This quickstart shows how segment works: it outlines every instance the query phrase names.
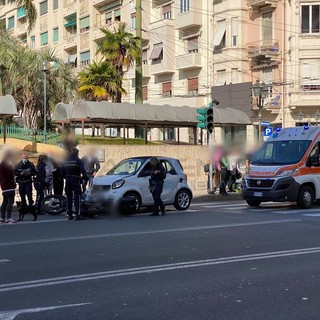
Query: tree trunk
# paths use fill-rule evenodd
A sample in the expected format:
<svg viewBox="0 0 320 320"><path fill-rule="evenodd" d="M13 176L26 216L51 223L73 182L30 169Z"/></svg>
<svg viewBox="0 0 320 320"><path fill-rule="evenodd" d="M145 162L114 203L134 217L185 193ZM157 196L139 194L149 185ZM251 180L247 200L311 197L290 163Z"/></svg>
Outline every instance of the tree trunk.
<svg viewBox="0 0 320 320"><path fill-rule="evenodd" d="M95 137L95 125L92 125L92 133L91 137Z"/></svg>
<svg viewBox="0 0 320 320"><path fill-rule="evenodd" d="M100 125L100 129L101 137L104 138L105 138L105 126L104 125Z"/></svg>

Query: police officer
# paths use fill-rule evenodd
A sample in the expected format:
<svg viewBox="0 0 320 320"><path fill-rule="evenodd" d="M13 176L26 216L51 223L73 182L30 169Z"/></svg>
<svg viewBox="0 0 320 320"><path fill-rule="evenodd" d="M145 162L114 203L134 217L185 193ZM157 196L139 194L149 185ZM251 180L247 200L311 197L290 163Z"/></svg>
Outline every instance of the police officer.
<svg viewBox="0 0 320 320"><path fill-rule="evenodd" d="M88 179L83 165L78 155L79 153L78 149L74 148L70 154L69 158L64 164L62 168L63 177L66 180L65 191L67 198L67 208L68 220L73 220L73 210L72 212L73 204L73 199L76 212L76 220L81 220L85 219L81 215L81 186L82 178L86 183Z"/></svg>
<svg viewBox="0 0 320 320"><path fill-rule="evenodd" d="M28 204L31 206L34 202L32 196L32 181L33 177L37 174L34 164L29 161L28 156L27 154L23 154L22 157L21 161L15 166L14 171L15 176L19 186L19 192L21 199L21 203L23 207L27 207L26 196L28 199Z"/></svg>

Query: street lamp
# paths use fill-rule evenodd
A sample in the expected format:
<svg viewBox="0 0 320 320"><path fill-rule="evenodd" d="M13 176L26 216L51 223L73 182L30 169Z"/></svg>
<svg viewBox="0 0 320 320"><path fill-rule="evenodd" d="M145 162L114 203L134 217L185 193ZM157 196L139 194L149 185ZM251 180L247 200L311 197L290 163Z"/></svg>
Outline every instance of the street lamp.
<svg viewBox="0 0 320 320"><path fill-rule="evenodd" d="M42 60L42 67L44 83L44 103L43 101L44 107L44 143L46 143L47 127L47 72L49 71L50 67L50 65L48 61L44 60L43 62Z"/></svg>
<svg viewBox="0 0 320 320"><path fill-rule="evenodd" d="M268 95L268 88L265 84L265 83L260 84L260 81L258 80L257 79L255 83L252 87L253 93L254 95L257 99L257 104L259 111L258 110L259 129L258 135L259 137L259 143L261 140L261 131L262 113L262 109L264 106L264 101L265 99Z"/></svg>
<svg viewBox="0 0 320 320"><path fill-rule="evenodd" d="M300 111L297 116L298 119L300 123L300 126L302 124L304 117L304 113Z"/></svg>

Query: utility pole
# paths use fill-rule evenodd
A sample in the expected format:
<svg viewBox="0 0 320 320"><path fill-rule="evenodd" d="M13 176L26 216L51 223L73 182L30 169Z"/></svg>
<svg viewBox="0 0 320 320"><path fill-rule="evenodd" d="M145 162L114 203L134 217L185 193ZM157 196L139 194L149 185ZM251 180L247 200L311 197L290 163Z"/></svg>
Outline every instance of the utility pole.
<svg viewBox="0 0 320 320"><path fill-rule="evenodd" d="M142 15L141 0L136 0L136 36L140 39L138 40L139 48L139 55L137 59L136 59L135 80L135 103L138 104L142 104L143 102L142 81Z"/></svg>

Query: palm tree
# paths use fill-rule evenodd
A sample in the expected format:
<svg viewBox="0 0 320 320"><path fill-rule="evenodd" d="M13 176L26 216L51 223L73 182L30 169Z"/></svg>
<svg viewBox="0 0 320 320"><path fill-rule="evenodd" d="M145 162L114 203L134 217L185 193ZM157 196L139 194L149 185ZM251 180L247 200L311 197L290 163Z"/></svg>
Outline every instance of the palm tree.
<svg viewBox="0 0 320 320"><path fill-rule="evenodd" d="M9 2L14 3L19 7L23 7L25 9L26 15L27 20L29 25L28 27L28 31L31 31L35 25L37 18L37 11L33 0L9 0Z"/></svg>
<svg viewBox="0 0 320 320"><path fill-rule="evenodd" d="M128 32L128 26L124 23L120 23L118 29L114 28L114 30L112 31L102 28L101 30L105 35L103 39L98 42L98 47L97 52L102 54L104 56L105 60L115 67L120 83L120 87L122 87L122 80L124 76L124 72L129 70L133 66L134 62L141 54L141 50L139 44L139 38ZM122 93L120 89L117 93L115 102L121 103L122 97Z"/></svg>
<svg viewBox="0 0 320 320"><path fill-rule="evenodd" d="M94 62L88 66L84 71L79 73L79 84L78 91L80 95L84 98L88 100L95 101L99 101L111 99L112 101L116 101L117 96L119 95L125 94L126 92L122 85L122 78L119 78L115 68L107 61L105 61L98 63Z"/></svg>

